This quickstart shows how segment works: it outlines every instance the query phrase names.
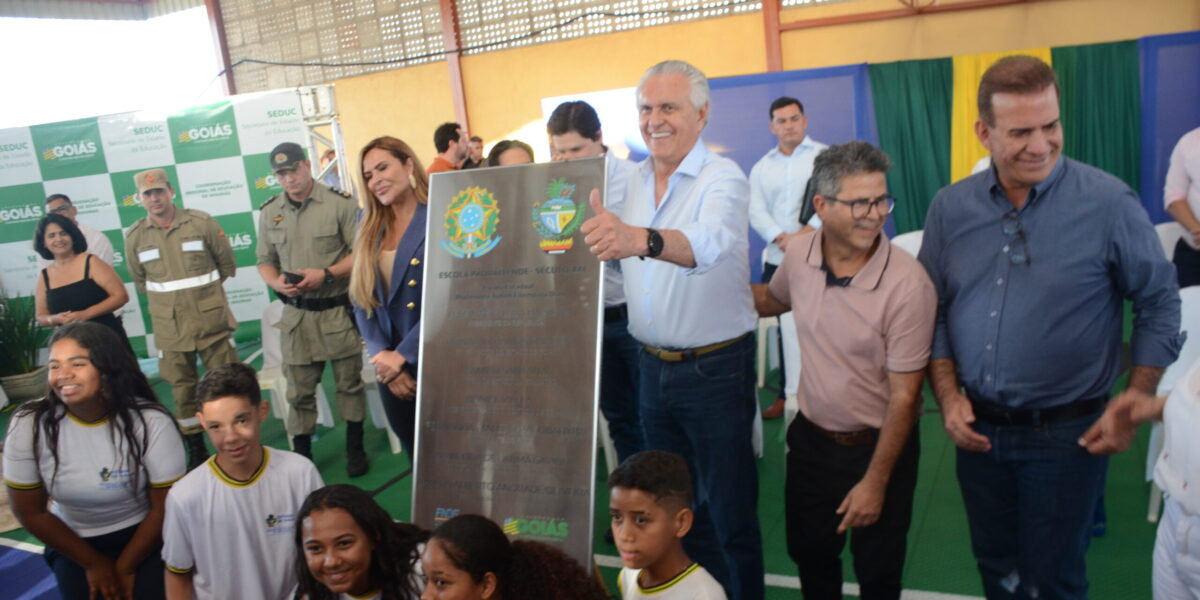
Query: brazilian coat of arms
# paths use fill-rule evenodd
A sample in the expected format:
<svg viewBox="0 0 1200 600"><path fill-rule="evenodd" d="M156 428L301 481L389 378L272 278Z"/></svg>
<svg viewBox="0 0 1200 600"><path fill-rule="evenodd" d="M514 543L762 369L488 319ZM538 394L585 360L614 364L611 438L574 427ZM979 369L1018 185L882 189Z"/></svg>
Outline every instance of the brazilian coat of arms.
<svg viewBox="0 0 1200 600"><path fill-rule="evenodd" d="M532 225L544 239L539 242L540 249L549 254L561 254L573 247L573 235L579 228L587 211L582 210L572 198L576 189L576 185L568 184L562 178L551 181L546 190L547 201L534 203L532 209Z"/></svg>
<svg viewBox="0 0 1200 600"><path fill-rule="evenodd" d="M501 241L501 237L496 235L499 219L499 207L494 195L486 189L477 187L470 187L459 192L451 201L446 211L444 225L447 239L442 242L443 248L452 255L458 258L468 258L479 257L489 252Z"/></svg>

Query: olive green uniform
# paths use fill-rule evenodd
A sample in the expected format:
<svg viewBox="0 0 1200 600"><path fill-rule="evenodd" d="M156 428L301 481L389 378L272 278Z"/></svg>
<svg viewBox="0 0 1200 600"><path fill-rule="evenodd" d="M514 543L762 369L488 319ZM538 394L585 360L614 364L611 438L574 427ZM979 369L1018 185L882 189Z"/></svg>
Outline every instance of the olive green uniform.
<svg viewBox="0 0 1200 600"><path fill-rule="evenodd" d="M314 434L317 417L315 391L324 370L325 361L331 361L337 390L336 401L340 415L345 421L362 422L365 416L365 396L362 379L362 343L347 306L335 306L321 310L308 310L290 305L286 300L282 317L276 326L281 332L283 370L288 382L287 400L292 408L285 426L290 436ZM312 193L298 208L288 200L286 192L275 196L262 205L258 228L257 265L272 265L281 272L298 272L301 268L324 269L338 262L350 253L356 230L357 205L349 196L334 191L318 182L314 182ZM350 279L340 278L300 295L301 302L328 301L346 298Z"/></svg>
<svg viewBox="0 0 1200 600"><path fill-rule="evenodd" d="M162 379L171 385L175 403L175 416L185 434L199 433L201 429L195 416L199 409L194 399L197 380L196 358L198 354L207 370L239 360L229 334L237 327L221 282L234 275L236 267L230 242L217 222L208 214L197 210L177 208L169 229L160 228L147 216L134 223L126 234L126 259L129 272L139 292L147 296L155 345L160 351L159 368Z"/></svg>

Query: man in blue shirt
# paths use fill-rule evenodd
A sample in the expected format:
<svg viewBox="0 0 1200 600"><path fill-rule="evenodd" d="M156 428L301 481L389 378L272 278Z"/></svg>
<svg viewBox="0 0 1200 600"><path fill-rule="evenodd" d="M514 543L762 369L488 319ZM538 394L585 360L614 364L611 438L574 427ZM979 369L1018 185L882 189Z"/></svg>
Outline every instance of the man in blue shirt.
<svg viewBox="0 0 1200 600"><path fill-rule="evenodd" d="M1127 412L1112 409L1133 402L1151 402L1162 370L1176 359L1181 342L1178 291L1172 268L1136 195L1117 178L1063 156L1057 80L1051 67L1034 57L1018 56L1001 59L985 73L979 89L976 134L992 154L992 168L940 190L929 211L920 258L931 277L939 297L930 373L947 432L958 447L957 470L969 521L973 548L988 598L1087 598L1086 559L1093 508L1102 489L1108 454L1127 449L1134 433ZM1131 340L1132 370L1128 389L1110 404L1107 397L1119 373L1124 299L1132 300L1135 316Z"/></svg>
<svg viewBox="0 0 1200 600"><path fill-rule="evenodd" d="M644 347L640 355L639 401L647 448L677 453L687 458L697 489L696 523L683 541L687 553L713 575L733 600L757 600L764 597L764 578L761 536L756 515L758 483L751 441L756 402L754 395L754 329L758 321L748 283L748 182L735 162L708 150L699 138L709 113L709 86L704 74L683 61L664 61L646 71L637 89L641 133L651 155L630 175L622 215L606 211L595 191L590 202L596 214L581 226L587 244L600 260L621 259L630 333Z"/></svg>
<svg viewBox="0 0 1200 600"><path fill-rule="evenodd" d="M619 463L643 449L643 433L638 408L638 363L640 359L641 347L629 332L623 280L618 261L610 261L604 268L604 300L605 304L601 369L600 408L608 424L610 434ZM561 103L550 116L547 127L553 161L606 156L606 210L622 214L628 180L635 167L633 163L613 155L604 143L599 117L592 106L582 100ZM610 471L618 465L609 465Z"/></svg>

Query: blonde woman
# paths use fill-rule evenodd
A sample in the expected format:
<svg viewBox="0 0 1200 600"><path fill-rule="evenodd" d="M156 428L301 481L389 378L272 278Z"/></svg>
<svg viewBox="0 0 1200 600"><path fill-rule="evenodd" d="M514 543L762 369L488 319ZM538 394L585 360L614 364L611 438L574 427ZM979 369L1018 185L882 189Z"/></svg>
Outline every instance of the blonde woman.
<svg viewBox="0 0 1200 600"><path fill-rule="evenodd" d="M354 259L351 277L350 294L358 324L377 374L378 386L390 424L411 458L413 449L415 415L416 367L418 359L428 180L425 170L409 145L395 137L384 136L370 141L360 152L364 209L353 250Z"/></svg>

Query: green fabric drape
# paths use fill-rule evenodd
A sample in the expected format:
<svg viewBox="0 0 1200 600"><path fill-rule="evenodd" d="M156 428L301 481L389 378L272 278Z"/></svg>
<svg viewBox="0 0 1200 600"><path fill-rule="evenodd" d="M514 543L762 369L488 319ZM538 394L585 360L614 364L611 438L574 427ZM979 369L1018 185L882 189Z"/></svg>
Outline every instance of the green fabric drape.
<svg viewBox="0 0 1200 600"><path fill-rule="evenodd" d="M1120 178L1134 190L1138 190L1140 181L1140 126L1141 110L1139 53L1136 40L1121 42L1052 48L1052 61L1060 81L1061 95L1060 102L1064 141L1063 153L1068 156L1101 169Z"/></svg>
<svg viewBox="0 0 1200 600"><path fill-rule="evenodd" d="M892 217L897 234L922 229L928 208L935 193L949 183L953 66L951 58L943 58L868 65L880 146L891 156L893 164L887 178L890 193L898 199Z"/></svg>

